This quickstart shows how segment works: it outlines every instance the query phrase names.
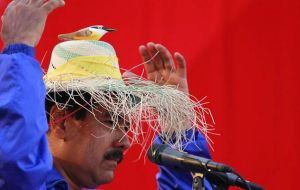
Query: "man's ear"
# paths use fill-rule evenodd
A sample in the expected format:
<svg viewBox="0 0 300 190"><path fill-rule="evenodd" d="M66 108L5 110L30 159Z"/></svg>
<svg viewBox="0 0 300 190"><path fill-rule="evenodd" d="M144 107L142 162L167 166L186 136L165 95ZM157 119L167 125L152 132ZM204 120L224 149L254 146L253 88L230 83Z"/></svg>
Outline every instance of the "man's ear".
<svg viewBox="0 0 300 190"><path fill-rule="evenodd" d="M52 106L50 110L50 114L49 121L50 119L49 126L50 133L51 133L56 136L56 137L60 139L65 140L66 136L66 132L65 121L64 117L66 116L67 112L65 109L61 110L59 110L56 106Z"/></svg>
<svg viewBox="0 0 300 190"><path fill-rule="evenodd" d="M73 138L78 134L78 130L83 126L82 123L84 121L75 119L74 115L67 110L65 109L61 110L59 109L55 106L53 106L50 110L50 133L52 134L58 138L65 141L68 139L72 139Z"/></svg>

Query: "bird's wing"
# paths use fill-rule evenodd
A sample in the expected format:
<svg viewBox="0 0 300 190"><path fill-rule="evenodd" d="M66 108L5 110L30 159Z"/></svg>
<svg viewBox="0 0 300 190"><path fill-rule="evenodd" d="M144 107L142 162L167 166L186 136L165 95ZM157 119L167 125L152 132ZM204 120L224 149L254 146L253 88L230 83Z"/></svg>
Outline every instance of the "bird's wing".
<svg viewBox="0 0 300 190"><path fill-rule="evenodd" d="M58 35L58 39L63 41L76 40L81 40L90 39L93 33L93 32L89 30L89 27L82 29L75 32L63 34Z"/></svg>

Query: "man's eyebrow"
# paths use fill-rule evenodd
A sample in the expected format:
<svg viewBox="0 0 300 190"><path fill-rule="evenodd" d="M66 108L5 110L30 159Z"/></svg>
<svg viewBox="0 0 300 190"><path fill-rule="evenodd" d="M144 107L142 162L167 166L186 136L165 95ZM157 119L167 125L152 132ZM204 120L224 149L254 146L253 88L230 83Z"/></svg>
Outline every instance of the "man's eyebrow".
<svg viewBox="0 0 300 190"><path fill-rule="evenodd" d="M108 118L112 119L114 117L114 113L112 112L108 112L106 111L102 116L106 118ZM118 115L118 117L117 115L118 120L123 120L123 118L122 117Z"/></svg>
<svg viewBox="0 0 300 190"><path fill-rule="evenodd" d="M101 117L108 119L108 118L111 119L113 118L114 113L110 111L104 111L106 112L102 114ZM118 118L118 122L123 122L127 124L128 123L130 123L128 118L127 120L125 116L118 115L117 118Z"/></svg>

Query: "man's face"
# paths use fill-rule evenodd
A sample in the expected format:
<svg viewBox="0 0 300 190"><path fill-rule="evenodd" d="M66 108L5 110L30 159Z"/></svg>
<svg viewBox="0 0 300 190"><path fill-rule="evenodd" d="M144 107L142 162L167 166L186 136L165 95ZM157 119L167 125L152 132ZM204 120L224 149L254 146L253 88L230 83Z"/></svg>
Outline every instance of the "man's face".
<svg viewBox="0 0 300 190"><path fill-rule="evenodd" d="M88 112L83 120L77 120L73 117L66 120L65 124L69 131L63 146L59 157L55 157L59 162L64 171L73 183L74 181L77 186L86 187L95 187L112 181L117 165L122 159L123 151L129 148L130 143L126 134L127 126L123 118L119 118L117 127L113 130L113 122L109 113L109 112L99 106L98 109L102 112L96 112L95 116Z"/></svg>

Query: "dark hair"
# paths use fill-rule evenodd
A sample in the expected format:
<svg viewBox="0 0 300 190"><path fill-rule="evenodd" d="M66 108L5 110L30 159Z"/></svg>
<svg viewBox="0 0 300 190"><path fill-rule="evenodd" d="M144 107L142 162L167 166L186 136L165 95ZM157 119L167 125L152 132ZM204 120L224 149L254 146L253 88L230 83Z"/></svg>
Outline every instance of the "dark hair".
<svg viewBox="0 0 300 190"><path fill-rule="evenodd" d="M82 105L85 105L86 103L91 101L91 95L88 93L84 92L80 92L80 96L77 92L73 92L72 95L73 98L74 96L75 102L74 100L70 98L70 93L64 92L59 92L53 93L55 92L52 92L48 93L45 101L45 105L47 118L48 124L50 121L50 111L52 107L57 105L51 100L55 100L57 104L58 103L59 103L63 105L67 104L66 108L70 113L73 112L81 107L81 106L76 103L77 102ZM85 108L78 110L73 116L78 120L83 119L85 118L87 111Z"/></svg>

